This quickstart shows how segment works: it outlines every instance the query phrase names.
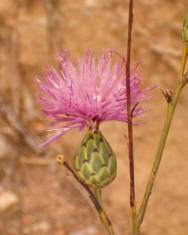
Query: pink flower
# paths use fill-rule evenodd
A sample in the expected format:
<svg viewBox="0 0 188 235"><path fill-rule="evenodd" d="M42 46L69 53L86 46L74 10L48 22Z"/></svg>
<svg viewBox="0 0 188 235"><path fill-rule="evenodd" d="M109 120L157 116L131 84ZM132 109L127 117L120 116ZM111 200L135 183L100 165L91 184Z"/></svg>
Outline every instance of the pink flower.
<svg viewBox="0 0 188 235"><path fill-rule="evenodd" d="M48 69L44 78L44 80L37 80L41 91L40 98L40 103L44 112L49 118L53 120L53 124L49 131L52 132L52 136L43 144L45 145L57 140L67 132L74 128L78 128L82 130L86 127L92 128L93 130L97 129L101 122L114 120L118 121L127 122L126 102L125 71L125 63L123 58L117 60L119 61L117 62L112 61L114 52L107 52L101 55L99 59L97 60L91 51L87 51L84 57L77 60L75 64L71 60L69 52L64 52L60 55L61 67L58 72L54 69ZM141 115L143 111L136 105L146 99L146 90L141 91L140 80L136 70L131 74L131 99L132 107L135 107L133 113L133 118Z"/></svg>

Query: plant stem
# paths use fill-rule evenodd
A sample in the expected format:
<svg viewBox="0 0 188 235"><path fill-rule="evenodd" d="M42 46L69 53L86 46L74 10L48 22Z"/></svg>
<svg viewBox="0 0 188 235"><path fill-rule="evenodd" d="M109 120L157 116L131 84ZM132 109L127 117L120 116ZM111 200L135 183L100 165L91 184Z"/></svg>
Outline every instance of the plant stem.
<svg viewBox="0 0 188 235"><path fill-rule="evenodd" d="M95 196L97 200L101 207L99 211L99 216L101 220L101 221L104 225L106 228L109 234L110 235L115 235L115 233L114 233L112 225L108 217L107 216L107 215L102 204L102 192L101 188L95 188L94 191Z"/></svg>
<svg viewBox="0 0 188 235"><path fill-rule="evenodd" d="M101 221L105 227L109 235L115 235L112 225L112 224L108 216L105 211L103 205L102 207L101 195L101 191L97 191L96 199L98 203L101 206L97 209L99 216L99 217Z"/></svg>
<svg viewBox="0 0 188 235"><path fill-rule="evenodd" d="M101 189L96 189L94 194L93 192L85 183L81 181L73 170L65 160L64 156L63 155L59 155L57 158L57 163L58 161L59 165L63 166L68 170L81 186L85 188L89 195L89 197L94 205L99 215L99 217L101 221L105 227L109 235L115 235L112 225L112 224L109 218L101 204Z"/></svg>
<svg viewBox="0 0 188 235"><path fill-rule="evenodd" d="M133 142L133 136L132 117L131 97L130 81L130 77L131 57L131 49L132 37L133 17L133 0L129 0L129 7L128 26L128 32L127 49L126 68L126 85L127 101L127 105L128 125L128 150L129 160L130 180L130 204L132 216L132 224L133 234L135 234L136 218L136 205L135 200L136 202L135 193L134 173L134 161Z"/></svg>
<svg viewBox="0 0 188 235"><path fill-rule="evenodd" d="M188 49L186 45L183 47L182 56L180 70L180 78L183 78L186 64L187 57L188 51Z"/></svg>
<svg viewBox="0 0 188 235"><path fill-rule="evenodd" d="M159 168L163 153L166 143L169 131L172 121L174 114L181 92L183 88L187 82L186 78L179 80L175 91L174 97L172 98L171 102L168 103L168 107L165 121L161 137L158 148L156 153L154 162L150 175L147 185L143 200L137 216L137 223L138 235L139 233L140 227L144 218L144 217L148 203L152 190L156 177ZM184 70L183 73L184 75Z"/></svg>
<svg viewBox="0 0 188 235"><path fill-rule="evenodd" d="M144 197L139 211L137 221L139 228L143 220L147 206L149 198L151 194L154 182L155 182L156 175L161 161L162 156L166 143L170 127L172 122L172 118L173 118L177 103L183 87L184 87L185 84L186 83L181 81L177 86L174 97L171 103L168 104L168 106L166 118L163 129L160 141L156 154L154 163L152 169L149 179Z"/></svg>
<svg viewBox="0 0 188 235"><path fill-rule="evenodd" d="M94 188L94 193L98 201L101 205L102 207L102 192L101 188Z"/></svg>

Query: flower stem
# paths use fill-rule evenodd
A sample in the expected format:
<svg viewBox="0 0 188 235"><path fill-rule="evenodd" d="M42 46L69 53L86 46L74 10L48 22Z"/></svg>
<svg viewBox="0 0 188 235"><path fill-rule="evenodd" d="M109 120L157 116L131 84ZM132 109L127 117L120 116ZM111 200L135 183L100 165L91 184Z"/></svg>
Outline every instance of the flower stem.
<svg viewBox="0 0 188 235"><path fill-rule="evenodd" d="M94 193L99 203L102 205L102 192L101 188L95 188L94 191Z"/></svg>
<svg viewBox="0 0 188 235"><path fill-rule="evenodd" d="M168 106L165 121L160 140L153 165L148 182L146 188L146 189L137 217L137 225L136 225L138 232L137 234L139 234L141 224L142 224L146 210L148 203L152 190L156 177L160 164L167 139L171 125L172 121L176 108L181 92L183 88L187 82L187 79L184 73L185 72L185 68L187 55L187 48L186 50L184 49L182 54L181 67L180 65L181 71L181 75L176 87L175 93L171 101L168 102Z"/></svg>
<svg viewBox="0 0 188 235"><path fill-rule="evenodd" d="M130 180L130 203L132 218L132 226L133 232L135 235L136 217L137 219L136 212L136 200L135 196L134 169L134 161L133 142L133 135L132 116L131 97L130 81L130 77L131 57L131 49L132 37L133 17L134 17L133 12L133 0L129 0L129 7L128 26L128 32L127 49L126 68L126 85L127 101L127 105L128 125L128 150L129 160Z"/></svg>
<svg viewBox="0 0 188 235"><path fill-rule="evenodd" d="M102 204L102 192L101 188L96 188L95 190L94 188L94 193L98 202L99 203L101 207L99 211L98 210L99 214L99 217L101 221L104 225L109 234L110 235L115 235L115 233L114 233L112 225L106 213Z"/></svg>

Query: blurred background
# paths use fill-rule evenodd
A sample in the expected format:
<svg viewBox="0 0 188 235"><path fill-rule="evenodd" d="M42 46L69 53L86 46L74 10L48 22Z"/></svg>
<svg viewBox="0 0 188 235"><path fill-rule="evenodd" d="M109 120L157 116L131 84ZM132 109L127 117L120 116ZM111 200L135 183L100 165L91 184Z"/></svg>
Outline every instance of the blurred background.
<svg viewBox="0 0 188 235"><path fill-rule="evenodd" d="M86 49L91 48L98 56L101 51L111 48L125 54L126 47L128 0L0 0L0 7L0 235L103 235L107 233L100 223L87 195L67 172L64 168L57 165L55 156L59 153L63 153L71 164L80 144L83 134L76 130L64 136L59 142L54 144L43 153L37 144L45 139L44 128L48 125L48 121L43 115L38 104L38 91L34 80L36 76L42 76L47 65L58 66L57 56L60 51L67 48L71 49L73 57L83 55ZM162 88L174 89L178 75L182 47L181 36L182 21L187 9L187 0L136 0L135 5L135 17L133 35L133 59L134 63L140 62L140 75L143 80L143 87L156 84ZM158 176L148 208L142 230L142 235L183 235L188 234L188 150L187 146L188 134L188 90L186 86L179 103ZM115 230L119 235L130 235L129 183L127 153L127 145L124 137L127 125L115 122L102 124L102 130L118 157L118 174L115 181L109 186L104 189L104 204L113 222ZM166 103L159 89L151 91L151 99L141 105L146 111L144 116L139 119L141 125L135 127L134 135L135 139L136 183L137 203L139 204L143 195L162 127L166 108Z"/></svg>

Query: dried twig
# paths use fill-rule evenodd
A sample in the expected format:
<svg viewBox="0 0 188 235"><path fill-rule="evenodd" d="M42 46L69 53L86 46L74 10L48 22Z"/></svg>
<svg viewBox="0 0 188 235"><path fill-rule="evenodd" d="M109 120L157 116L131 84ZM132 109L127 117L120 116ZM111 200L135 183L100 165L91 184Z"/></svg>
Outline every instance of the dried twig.
<svg viewBox="0 0 188 235"><path fill-rule="evenodd" d="M23 138L23 139L30 149L37 154L40 154L44 153L44 149L43 149L40 147L39 147L37 142L34 138L27 130L24 126L18 119L13 112L10 107L6 104L5 103L1 97L0 98L0 111L1 113L8 122L12 128L13 127Z"/></svg>

